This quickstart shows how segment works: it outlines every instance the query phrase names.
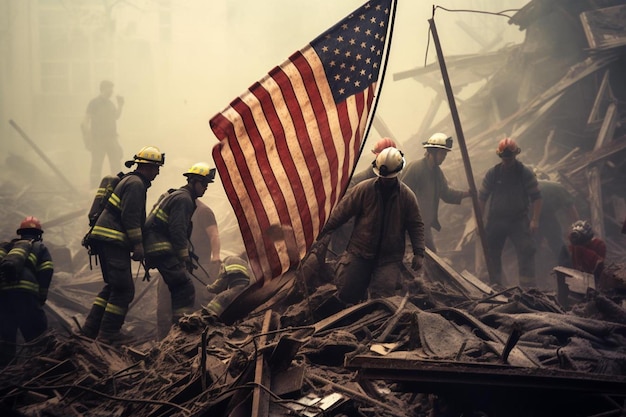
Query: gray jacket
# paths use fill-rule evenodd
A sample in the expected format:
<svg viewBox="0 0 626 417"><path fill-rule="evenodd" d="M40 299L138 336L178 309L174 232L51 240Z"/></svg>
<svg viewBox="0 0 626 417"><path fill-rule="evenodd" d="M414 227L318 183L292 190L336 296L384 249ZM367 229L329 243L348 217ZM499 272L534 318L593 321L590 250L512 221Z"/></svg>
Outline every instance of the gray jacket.
<svg viewBox="0 0 626 417"><path fill-rule="evenodd" d="M387 201L383 201L378 177L360 182L349 190L340 201L331 214L322 232L322 236L333 231L350 219L354 217L354 228L346 251L366 259L378 259L378 264L400 261L404 258L406 234L408 233L412 245L413 253L423 255L424 251L424 225L422 221L419 207L414 193L402 182L398 181L391 192Z"/></svg>

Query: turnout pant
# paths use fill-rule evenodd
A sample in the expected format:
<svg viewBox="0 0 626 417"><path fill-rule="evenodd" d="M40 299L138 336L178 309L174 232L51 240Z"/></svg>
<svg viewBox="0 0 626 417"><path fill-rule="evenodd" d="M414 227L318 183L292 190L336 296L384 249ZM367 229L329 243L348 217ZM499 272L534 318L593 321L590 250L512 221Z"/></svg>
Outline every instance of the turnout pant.
<svg viewBox="0 0 626 417"><path fill-rule="evenodd" d="M48 324L46 315L36 295L24 291L12 290L7 291L0 291L0 366L5 366L15 357L16 351L17 332L20 331L25 341L29 342L37 338L47 330Z"/></svg>
<svg viewBox="0 0 626 417"><path fill-rule="evenodd" d="M492 283L502 285L502 265L501 258L503 249L507 238L509 238L514 246L518 262L519 282L521 286L529 287L535 285L535 243L530 231L528 218L524 217L519 219L501 218L488 220L485 229L488 251L488 255L493 274Z"/></svg>
<svg viewBox="0 0 626 417"><path fill-rule="evenodd" d="M188 274L184 264L175 255L164 255L157 258L150 258L149 263L150 267L156 267L161 275L163 281L167 286L170 295L169 299L165 295L161 281L157 285L158 300L157 311L157 331L160 339L167 333L171 325L177 323L182 316L193 312L196 295L195 287Z"/></svg>
<svg viewBox="0 0 626 417"><path fill-rule="evenodd" d="M132 277L130 251L126 248L113 244L98 242L97 247L99 260L105 284L94 301L83 327L83 331L87 336L95 338L100 331L109 334L119 332L125 320L129 305L134 298L135 289Z"/></svg>
<svg viewBox="0 0 626 417"><path fill-rule="evenodd" d="M396 295L401 286L404 279L408 278L406 269L401 261L378 265L376 259L365 259L345 251L337 265L336 272L337 297L346 304L354 304L367 299L368 288L372 297L386 297Z"/></svg>

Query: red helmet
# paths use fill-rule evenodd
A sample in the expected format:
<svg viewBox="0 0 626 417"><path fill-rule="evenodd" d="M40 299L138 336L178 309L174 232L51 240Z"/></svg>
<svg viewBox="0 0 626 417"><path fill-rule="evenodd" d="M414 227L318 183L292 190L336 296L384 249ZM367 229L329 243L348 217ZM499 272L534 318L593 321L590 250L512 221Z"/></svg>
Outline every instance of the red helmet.
<svg viewBox="0 0 626 417"><path fill-rule="evenodd" d="M499 142L498 147L496 151L497 155L501 157L511 157L516 155L520 153L521 151L514 139L508 138L504 138Z"/></svg>
<svg viewBox="0 0 626 417"><path fill-rule="evenodd" d="M390 138L386 137L378 140L371 152L377 155L383 150L390 147L397 147L395 141Z"/></svg>
<svg viewBox="0 0 626 417"><path fill-rule="evenodd" d="M17 229L16 233L21 235L29 231L36 231L38 235L43 233L41 223L36 217L32 216L27 216L20 224L19 230Z"/></svg>

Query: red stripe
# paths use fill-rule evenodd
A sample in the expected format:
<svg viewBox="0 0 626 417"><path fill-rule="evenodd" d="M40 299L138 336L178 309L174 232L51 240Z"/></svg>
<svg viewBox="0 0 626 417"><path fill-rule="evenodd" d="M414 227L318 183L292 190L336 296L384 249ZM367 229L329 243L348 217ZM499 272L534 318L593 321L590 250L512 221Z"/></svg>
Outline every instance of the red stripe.
<svg viewBox="0 0 626 417"><path fill-rule="evenodd" d="M339 165L337 147L332 134L337 126L331 126L327 111L332 111L335 109L329 109L324 106L322 97L314 77L314 73L310 63L306 59L302 53L298 51L291 56L290 59L302 75L305 81L305 85L318 126L319 133L321 137L329 167L331 190L330 196L326 195L321 186L318 194L319 218L320 228L324 225L328 214L324 209L326 203L326 199L330 198L332 208L337 195L337 187L339 175ZM311 80L311 82L306 82L306 80Z"/></svg>
<svg viewBox="0 0 626 417"><path fill-rule="evenodd" d="M302 110L298 102L294 89L288 76L281 69L277 68L269 74L274 78L282 93L288 110L292 118L298 143L301 149L306 165L307 170L314 186L322 182L321 170L311 142L311 138L307 129ZM311 243L318 231L314 231L311 217L311 213L306 201L306 197L302 193L300 199L298 206L302 216L303 231L307 244ZM318 207L324 207L320 203L325 201L325 195L322 187L314 187L316 200Z"/></svg>
<svg viewBox="0 0 626 417"><path fill-rule="evenodd" d="M213 149L212 154L227 196L233 208L236 217L239 224L243 240L253 273L257 279L263 279L263 273L258 262L259 254L256 249L255 240L240 200L239 200L230 174L231 170L226 164L222 156L222 152L227 145L220 142ZM210 124L211 128L220 140L228 142L231 151L236 147L240 153L241 150L238 143L233 124L220 113L211 119Z"/></svg>
<svg viewBox="0 0 626 417"><path fill-rule="evenodd" d="M258 192L256 184L259 182L264 181L269 188L268 182L276 181L272 168L268 161L262 136L261 136L253 117L252 112L247 104L241 100L237 100L230 105L241 116L241 120L255 151L255 161L246 160L242 152L235 153L236 163L243 174L242 178L245 186L246 192L250 198L261 231L267 231L271 223L267 215L265 205ZM271 267L271 277L282 275L282 269L280 260L274 244L268 241L264 234L261 239L265 250L265 255ZM254 163L259 167L262 175L262 179L251 174L247 166ZM268 181L263 176L268 176Z"/></svg>
<svg viewBox="0 0 626 417"><path fill-rule="evenodd" d="M288 205L282 188L291 187L293 191L294 182L300 183L300 190L294 190L297 196L302 194L302 187L298 175L297 169L289 151L287 140L283 126L281 123L272 99L267 90L261 85L257 83L250 90L259 101L265 118L274 136L274 146L280 157L281 164L285 170L286 178L276 176L276 171L270 162L266 152L266 145L270 138L264 138L265 143L262 149L263 164L262 169L267 168L268 172L263 178L268 187L272 199L276 207L281 224L286 225L292 225L293 221L289 214Z"/></svg>
<svg viewBox="0 0 626 417"><path fill-rule="evenodd" d="M271 99L271 97L266 91L263 97L258 96L263 103L267 101L266 105L268 109L264 112L268 114L267 121L275 139L275 147L286 175L286 178L282 178L281 186L285 188L289 187L293 193L300 218L303 225L303 232L306 239L313 239L313 234L311 226L311 216L308 205L305 198L304 187L299 175L298 169L290 151L288 144L288 140L294 140L294 138L287 139L284 127L276 111L275 104ZM285 199L283 197L284 207L280 208L284 211L284 216L281 216L281 223L294 226L294 221L289 215ZM270 72L270 76L277 74L286 78L284 73L276 68ZM282 83L289 84L289 80L285 79Z"/></svg>

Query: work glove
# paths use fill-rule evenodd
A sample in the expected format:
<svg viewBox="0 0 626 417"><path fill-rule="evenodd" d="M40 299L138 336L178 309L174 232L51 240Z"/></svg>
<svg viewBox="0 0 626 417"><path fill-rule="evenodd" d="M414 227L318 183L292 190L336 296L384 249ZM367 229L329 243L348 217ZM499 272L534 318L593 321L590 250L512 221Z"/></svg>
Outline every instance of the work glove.
<svg viewBox="0 0 626 417"><path fill-rule="evenodd" d="M189 273L193 273L194 270L198 268L197 267L189 257L184 260L185 267L186 269Z"/></svg>
<svg viewBox="0 0 626 417"><path fill-rule="evenodd" d="M414 254L411 265L411 268L416 272L422 269L423 265L424 255Z"/></svg>
<svg viewBox="0 0 626 417"><path fill-rule="evenodd" d="M134 246L132 254L131 259L135 261L139 261L143 260L144 256L144 250L143 245L140 243Z"/></svg>
<svg viewBox="0 0 626 417"><path fill-rule="evenodd" d="M310 252L315 253L325 253L330 242L331 234L324 234L324 235L320 237L318 235L318 239L311 245Z"/></svg>

